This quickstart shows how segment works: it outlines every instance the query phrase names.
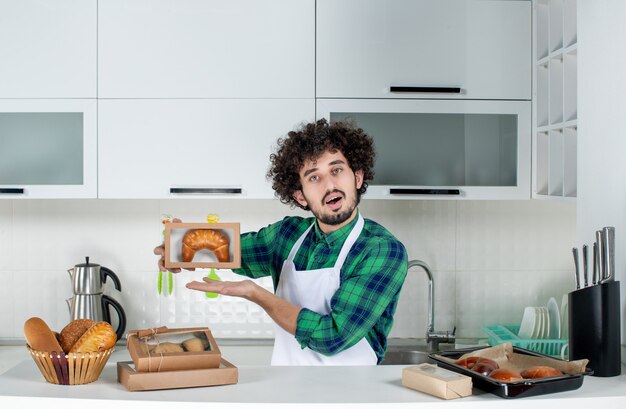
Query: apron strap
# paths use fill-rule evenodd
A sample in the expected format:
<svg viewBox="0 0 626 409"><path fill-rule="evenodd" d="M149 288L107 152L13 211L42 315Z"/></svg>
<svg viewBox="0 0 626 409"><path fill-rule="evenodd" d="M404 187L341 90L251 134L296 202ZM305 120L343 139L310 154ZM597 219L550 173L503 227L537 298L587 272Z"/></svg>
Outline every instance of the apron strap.
<svg viewBox="0 0 626 409"><path fill-rule="evenodd" d="M344 242L334 266L336 268L341 268L351 248L363 229L364 225L364 219L359 211L357 222ZM299 238L294 245L289 253L288 260L292 262L294 258L306 237L315 224L315 220Z"/></svg>
<svg viewBox="0 0 626 409"><path fill-rule="evenodd" d="M315 220L299 238L293 246L289 254L288 259L289 261L293 261L294 258L301 245L309 232L313 227L315 224Z"/></svg>
<svg viewBox="0 0 626 409"><path fill-rule="evenodd" d="M344 243L336 261L335 266L336 269L340 269L343 265L346 258L350 250L357 239L361 233L364 226L364 219L359 211L357 222L344 242Z"/></svg>

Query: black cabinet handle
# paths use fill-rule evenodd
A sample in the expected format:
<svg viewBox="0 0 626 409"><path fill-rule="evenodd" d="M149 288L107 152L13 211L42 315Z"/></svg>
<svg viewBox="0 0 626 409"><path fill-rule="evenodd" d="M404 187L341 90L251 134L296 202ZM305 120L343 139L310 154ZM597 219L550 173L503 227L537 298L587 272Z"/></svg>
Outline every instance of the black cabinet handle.
<svg viewBox="0 0 626 409"><path fill-rule="evenodd" d="M390 188L390 194L405 195L460 195L460 189L422 189L400 188Z"/></svg>
<svg viewBox="0 0 626 409"><path fill-rule="evenodd" d="M24 188L0 188L0 194L24 194Z"/></svg>
<svg viewBox="0 0 626 409"><path fill-rule="evenodd" d="M220 188L214 187L208 187L206 188L170 188L170 193L173 194L242 194L242 189L233 187Z"/></svg>
<svg viewBox="0 0 626 409"><path fill-rule="evenodd" d="M461 94L461 87L424 87L402 86L390 86L390 92L393 93L444 93Z"/></svg>

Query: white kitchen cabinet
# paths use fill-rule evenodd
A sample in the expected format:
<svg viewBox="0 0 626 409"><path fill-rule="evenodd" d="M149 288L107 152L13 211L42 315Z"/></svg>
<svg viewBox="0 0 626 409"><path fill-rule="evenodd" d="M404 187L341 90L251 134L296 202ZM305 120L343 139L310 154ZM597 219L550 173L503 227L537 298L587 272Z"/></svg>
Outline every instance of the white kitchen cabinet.
<svg viewBox="0 0 626 409"><path fill-rule="evenodd" d="M100 198L179 198L183 197L274 198L271 185L265 178L269 165L269 157L277 139L303 122L314 120L315 102L311 99L134 99L99 100L99 136L98 165Z"/></svg>
<svg viewBox="0 0 626 409"><path fill-rule="evenodd" d="M534 10L534 42L535 46L534 63L535 77L533 83L533 135L535 150L533 157L533 198L555 200L575 200L577 193L577 47L576 0L535 0L533 4Z"/></svg>
<svg viewBox="0 0 626 409"><path fill-rule="evenodd" d="M98 7L98 89L100 98L314 98L315 64L315 0L309 0L108 0L100 0Z"/></svg>
<svg viewBox="0 0 626 409"><path fill-rule="evenodd" d="M0 198L97 198L97 103L95 99L0 99Z"/></svg>
<svg viewBox="0 0 626 409"><path fill-rule="evenodd" d="M319 98L442 98L531 100L531 77L531 22L531 3L526 1L471 0L317 0L316 93Z"/></svg>
<svg viewBox="0 0 626 409"><path fill-rule="evenodd" d="M493 101L398 99L317 99L317 116L335 121L351 121L364 130L373 138L376 150L375 175L364 198L371 199L452 199L528 200L531 196L531 101Z"/></svg>
<svg viewBox="0 0 626 409"><path fill-rule="evenodd" d="M96 81L97 71L97 0L0 0L0 98L95 98L97 89Z"/></svg>

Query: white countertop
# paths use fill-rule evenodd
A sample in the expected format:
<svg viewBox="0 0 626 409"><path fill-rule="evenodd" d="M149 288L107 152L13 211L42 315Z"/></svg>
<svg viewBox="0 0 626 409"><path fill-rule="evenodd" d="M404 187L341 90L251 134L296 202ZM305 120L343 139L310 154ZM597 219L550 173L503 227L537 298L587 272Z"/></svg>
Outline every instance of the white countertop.
<svg viewBox="0 0 626 409"><path fill-rule="evenodd" d="M116 362L130 360L127 350L121 346L114 352L98 380L90 384L74 386L55 385L47 383L23 347L10 347L14 349L11 355L22 354L17 364L0 375L0 408L17 408L33 404L44 404L47 409L51 407L74 408L131 408L143 407L171 409L173 401L177 407L206 409L209 402L211 408L253 407L258 408L300 408L306 403L308 408L328 408L352 406L365 407L410 407L428 408L441 406L467 408L501 407L504 403L509 407L527 407L530 403L533 408L582 407L589 409L590 405L602 405L602 409L626 407L626 367L622 371L624 375L608 378L585 377L582 387L577 390L533 397L506 399L474 389L474 396L447 401L401 386L402 366L350 367L274 367L263 364L242 364L237 360L247 361L254 355L265 361L267 348L250 352L249 347L231 347L228 352L222 351L225 358L237 366L239 373L238 383L234 385L138 392L130 392L122 385L117 382Z"/></svg>

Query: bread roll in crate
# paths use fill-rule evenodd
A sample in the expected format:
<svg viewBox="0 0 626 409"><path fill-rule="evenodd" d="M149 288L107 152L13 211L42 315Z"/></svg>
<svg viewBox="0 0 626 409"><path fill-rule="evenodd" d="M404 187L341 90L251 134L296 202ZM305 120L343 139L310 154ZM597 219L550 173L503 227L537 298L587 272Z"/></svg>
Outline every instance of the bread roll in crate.
<svg viewBox="0 0 626 409"><path fill-rule="evenodd" d="M240 267L240 223L166 223L165 228L165 238L164 242L165 250L164 259L166 268L216 268L231 269Z"/></svg>
<svg viewBox="0 0 626 409"><path fill-rule="evenodd" d="M161 327L139 330L130 330L127 335L127 346L137 372L160 372L176 370L218 368L220 366L221 352L210 331L207 327L188 328L174 328Z"/></svg>
<svg viewBox="0 0 626 409"><path fill-rule="evenodd" d="M73 320L59 332L52 331L45 321L38 317L32 317L24 323L24 333L29 353L47 382L54 384L71 385L87 384L97 380L114 349L117 338L116 333L108 322L96 322L89 320Z"/></svg>

